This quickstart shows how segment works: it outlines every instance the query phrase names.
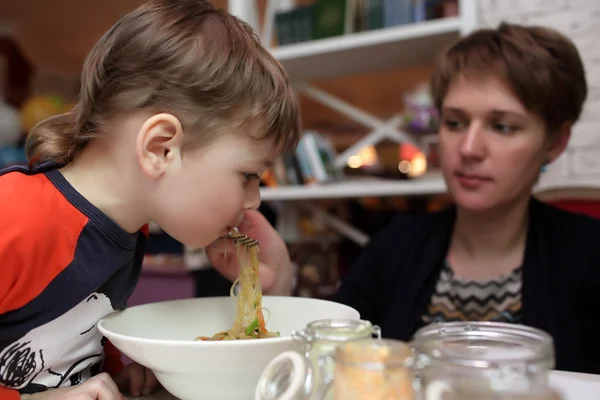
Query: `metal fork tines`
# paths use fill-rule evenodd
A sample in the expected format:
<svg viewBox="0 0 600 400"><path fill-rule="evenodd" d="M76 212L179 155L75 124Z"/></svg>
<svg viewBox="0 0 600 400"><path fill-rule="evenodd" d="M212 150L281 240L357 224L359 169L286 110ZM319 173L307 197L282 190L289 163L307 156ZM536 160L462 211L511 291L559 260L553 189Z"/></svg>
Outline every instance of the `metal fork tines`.
<svg viewBox="0 0 600 400"><path fill-rule="evenodd" d="M228 233L227 238L231 239L231 240L244 246L249 248L257 246L261 243L260 242L251 238L246 235L241 234L238 230L234 228Z"/></svg>

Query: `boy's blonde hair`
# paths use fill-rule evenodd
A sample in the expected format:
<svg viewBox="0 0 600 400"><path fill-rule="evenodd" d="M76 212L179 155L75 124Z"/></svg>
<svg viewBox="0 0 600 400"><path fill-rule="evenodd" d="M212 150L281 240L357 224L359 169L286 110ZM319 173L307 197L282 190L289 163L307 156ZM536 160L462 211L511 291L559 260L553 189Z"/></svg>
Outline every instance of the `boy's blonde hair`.
<svg viewBox="0 0 600 400"><path fill-rule="evenodd" d="M257 116L263 124L264 137L273 137L278 148L285 150L295 146L300 134L298 106L286 73L281 66L260 43L247 24L203 0L154 0L140 7L122 18L100 39L88 55L83 65L79 102L70 113L59 115L43 121L33 128L28 136L26 150L30 164L51 160L67 164L93 139L98 136L109 119L136 110L171 113L180 119L186 133L197 131L200 135L186 135L193 142L203 142L224 131L234 129Z"/></svg>

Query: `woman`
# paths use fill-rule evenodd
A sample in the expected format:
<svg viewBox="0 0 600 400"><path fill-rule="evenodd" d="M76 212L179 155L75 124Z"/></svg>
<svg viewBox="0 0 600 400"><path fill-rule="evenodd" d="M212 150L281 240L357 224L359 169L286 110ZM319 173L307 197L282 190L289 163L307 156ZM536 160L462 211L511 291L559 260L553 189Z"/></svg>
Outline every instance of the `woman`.
<svg viewBox="0 0 600 400"><path fill-rule="evenodd" d="M432 84L433 96L443 118L439 132L441 168L455 207L436 213L398 217L382 232L374 236L341 285L334 299L356 308L363 318L381 326L384 336L408 341L418 328L432 321L467 320L491 320L524 324L545 330L553 336L556 348L557 369L600 373L600 346L596 337L600 324L598 291L596 286L600 280L600 221L559 210L533 199L532 190L544 165L553 161L565 150L573 125L578 119L587 94L586 78L581 60L575 47L568 39L551 29L504 24L494 30L481 30L461 39L442 54L433 73ZM258 215L248 214L242 230L261 242L262 280L268 293L289 293L291 283L289 258L282 241ZM235 264L222 258L223 248L215 243L208 251L214 263L236 275Z"/></svg>

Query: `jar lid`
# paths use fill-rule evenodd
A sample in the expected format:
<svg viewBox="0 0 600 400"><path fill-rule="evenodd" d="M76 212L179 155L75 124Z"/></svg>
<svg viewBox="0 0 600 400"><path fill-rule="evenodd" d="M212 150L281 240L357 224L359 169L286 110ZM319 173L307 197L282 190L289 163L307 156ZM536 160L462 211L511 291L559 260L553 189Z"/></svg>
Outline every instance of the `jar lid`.
<svg viewBox="0 0 600 400"><path fill-rule="evenodd" d="M521 325L496 322L449 322L447 323L435 323L422 328L416 333L412 344L417 351L431 360L436 360L463 366L484 368L497 367L506 365L536 363L550 363L549 369L554 368L554 352L552 336L538 329Z"/></svg>

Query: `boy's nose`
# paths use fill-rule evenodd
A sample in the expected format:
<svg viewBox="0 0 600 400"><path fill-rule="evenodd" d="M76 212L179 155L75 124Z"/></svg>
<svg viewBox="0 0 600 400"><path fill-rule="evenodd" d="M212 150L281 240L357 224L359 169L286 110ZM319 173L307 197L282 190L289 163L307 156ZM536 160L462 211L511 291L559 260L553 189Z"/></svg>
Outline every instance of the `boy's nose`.
<svg viewBox="0 0 600 400"><path fill-rule="evenodd" d="M261 203L260 191L260 187L258 183L250 186L247 190L246 200L244 204L244 209L258 209Z"/></svg>

